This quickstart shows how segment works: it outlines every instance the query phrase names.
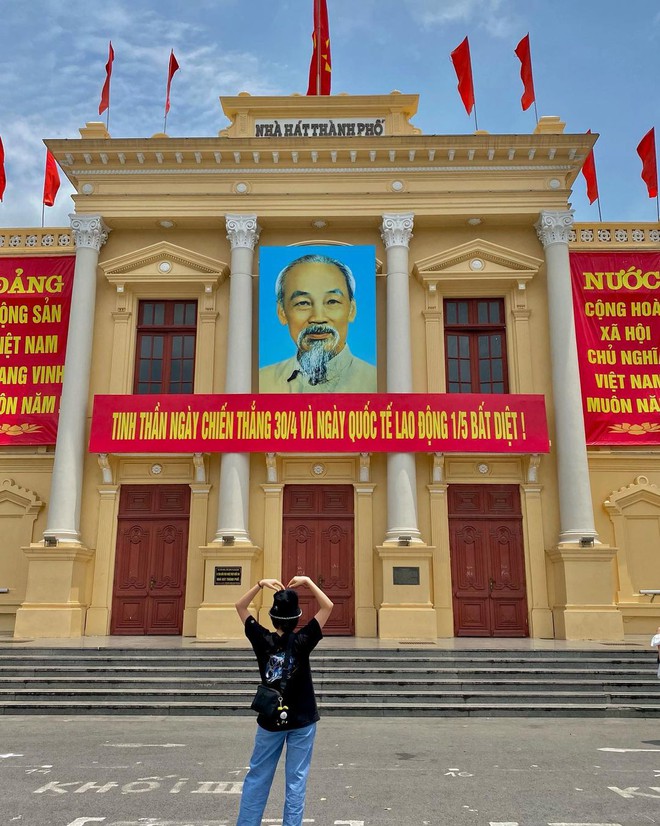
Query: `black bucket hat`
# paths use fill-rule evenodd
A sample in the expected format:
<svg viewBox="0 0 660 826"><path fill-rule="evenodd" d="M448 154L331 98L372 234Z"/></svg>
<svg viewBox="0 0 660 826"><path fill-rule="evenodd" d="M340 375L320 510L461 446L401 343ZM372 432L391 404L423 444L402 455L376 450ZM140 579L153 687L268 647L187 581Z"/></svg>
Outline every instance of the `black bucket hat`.
<svg viewBox="0 0 660 826"><path fill-rule="evenodd" d="M273 604L269 612L270 618L282 621L298 619L302 614L302 609L299 608L298 596L295 590L291 589L285 589L275 592L273 600Z"/></svg>

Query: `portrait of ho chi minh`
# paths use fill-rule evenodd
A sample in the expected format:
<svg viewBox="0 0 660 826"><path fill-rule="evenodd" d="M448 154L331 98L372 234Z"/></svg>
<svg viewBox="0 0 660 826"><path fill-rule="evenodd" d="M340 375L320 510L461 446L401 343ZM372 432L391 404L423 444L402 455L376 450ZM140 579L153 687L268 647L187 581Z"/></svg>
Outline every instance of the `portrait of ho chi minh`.
<svg viewBox="0 0 660 826"><path fill-rule="evenodd" d="M377 373L375 365L353 354L347 341L349 332L357 317L356 280L351 268L338 258L315 251L293 259L280 270L275 282L276 315L280 324L288 328L288 333L295 346L295 351L287 358L261 367L259 371L259 391L263 393L326 393L377 392ZM262 352L269 352L269 342L262 325L260 338Z"/></svg>

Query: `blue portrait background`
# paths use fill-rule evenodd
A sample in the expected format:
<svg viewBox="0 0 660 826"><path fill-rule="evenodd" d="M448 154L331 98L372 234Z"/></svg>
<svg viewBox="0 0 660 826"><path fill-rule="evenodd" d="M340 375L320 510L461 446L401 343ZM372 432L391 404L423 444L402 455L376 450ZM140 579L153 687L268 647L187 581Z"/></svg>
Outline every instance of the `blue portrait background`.
<svg viewBox="0 0 660 826"><path fill-rule="evenodd" d="M276 313L275 285L279 272L291 262L306 255L322 255L339 260L352 271L356 282L355 298L357 310L356 318L349 326L347 343L354 355L376 366L377 343L376 334L376 265L375 246L311 245L259 248L259 368L284 360L295 354L295 345L289 333L288 326L281 324Z"/></svg>

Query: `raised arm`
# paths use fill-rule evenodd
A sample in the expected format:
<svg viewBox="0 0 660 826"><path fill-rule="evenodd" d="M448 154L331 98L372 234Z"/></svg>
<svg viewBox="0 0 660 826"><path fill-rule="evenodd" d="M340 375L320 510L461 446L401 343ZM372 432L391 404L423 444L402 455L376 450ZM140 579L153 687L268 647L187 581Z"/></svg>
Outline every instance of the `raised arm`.
<svg viewBox="0 0 660 826"><path fill-rule="evenodd" d="M235 607L243 624L251 614L248 609L249 606L257 594L263 587L267 587L275 591L284 590L283 584L278 579L262 579L249 590L235 603Z"/></svg>
<svg viewBox="0 0 660 826"><path fill-rule="evenodd" d="M319 608L315 616L320 627L323 628L331 614L334 604L324 592L307 576L297 576L292 578L287 587L290 588L296 588L305 585L310 589L317 601Z"/></svg>

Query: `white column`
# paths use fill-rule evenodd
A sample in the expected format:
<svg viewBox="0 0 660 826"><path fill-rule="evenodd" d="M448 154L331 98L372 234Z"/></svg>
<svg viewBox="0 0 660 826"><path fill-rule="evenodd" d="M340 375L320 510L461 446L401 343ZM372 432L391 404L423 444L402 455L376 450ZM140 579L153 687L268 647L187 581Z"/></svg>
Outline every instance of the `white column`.
<svg viewBox="0 0 660 826"><path fill-rule="evenodd" d="M73 289L57 437L45 536L55 537L59 542L80 545L80 518L84 461L87 450L86 439L86 426L94 325L98 259L101 246L106 242L109 230L98 215L70 215L76 245L76 257Z"/></svg>
<svg viewBox="0 0 660 826"><path fill-rule="evenodd" d="M252 304L254 247L258 241L260 229L255 215L226 215L227 237L231 245L231 263L225 393L250 393L252 388ZM250 454L229 453L222 455L219 491L218 526L214 542L220 542L223 535L233 535L235 543L252 544L248 531L249 517Z"/></svg>
<svg viewBox="0 0 660 826"><path fill-rule="evenodd" d="M409 280L409 243L413 226L413 213L405 214L384 214L381 228L381 236L385 245L387 258L387 391L393 393L408 393L413 391L410 321ZM388 508L386 542L396 542L400 535L412 536L413 542L422 543L417 523L416 470L414 454L402 453L389 453L388 458Z"/></svg>
<svg viewBox="0 0 660 826"><path fill-rule="evenodd" d="M557 458L560 516L560 528L559 543L578 542L581 537L597 537L595 526L589 476L573 309L569 253L569 234L573 221L573 210L558 212L542 212L535 226L545 252L554 403L555 433L554 446Z"/></svg>

